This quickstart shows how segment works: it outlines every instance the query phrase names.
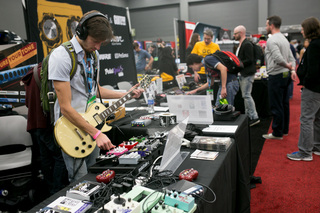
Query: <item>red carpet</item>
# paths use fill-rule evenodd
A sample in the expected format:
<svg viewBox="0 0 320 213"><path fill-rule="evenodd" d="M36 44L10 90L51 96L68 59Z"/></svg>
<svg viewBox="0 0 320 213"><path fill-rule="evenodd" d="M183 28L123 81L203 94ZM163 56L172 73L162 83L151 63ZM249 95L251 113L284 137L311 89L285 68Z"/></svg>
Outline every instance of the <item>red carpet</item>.
<svg viewBox="0 0 320 213"><path fill-rule="evenodd" d="M283 212L298 213L305 212L307 213L320 212L320 171L319 167L320 163L320 156L313 155L313 161L309 162L301 161L292 161L286 158L286 154L299 150L297 146L300 130L300 123L299 119L300 115L300 104L301 98L300 87L295 85L293 98L290 102L290 127L288 136L284 136L283 140L266 140L263 147L254 175L255 176L260 176L262 180L262 184L256 184L256 188L251 190L251 213L266 212ZM272 132L271 127L270 127L268 132Z"/></svg>

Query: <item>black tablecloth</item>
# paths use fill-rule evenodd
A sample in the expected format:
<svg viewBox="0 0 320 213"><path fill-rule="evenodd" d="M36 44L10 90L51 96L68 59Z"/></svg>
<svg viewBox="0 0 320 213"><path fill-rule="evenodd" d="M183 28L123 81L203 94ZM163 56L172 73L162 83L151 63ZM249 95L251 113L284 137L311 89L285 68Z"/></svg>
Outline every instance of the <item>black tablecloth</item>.
<svg viewBox="0 0 320 213"><path fill-rule="evenodd" d="M176 171L176 174L187 168L193 168L199 171L199 176L195 182L209 186L215 193L217 198L215 202L211 204L201 201L197 212L217 212L221 213L246 212L250 212L250 190L249 186L250 160L250 151L248 125L248 120L245 115L241 115L234 121L217 121L212 125L221 125L225 124L230 125L238 125L237 131L233 134L216 134L216 136L228 136L234 138L234 142L226 152L220 152L218 157L213 161L198 160L187 158L179 167ZM127 123L131 120L146 114L146 111L142 111L138 112L132 112L125 118L113 123L113 128L110 132L113 141L122 141L122 138L128 139L133 136L144 135L151 131L169 130L175 126L172 125L165 128L159 126L158 122L153 122L149 127L132 127ZM50 197L39 204L28 212L35 212L51 203L60 196L64 196L67 190L72 186L77 185L74 183ZM78 183L84 180L95 180L96 174L89 173L76 183ZM210 200L214 199L211 193L208 189L205 194L205 199ZM190 154L194 151L190 149Z"/></svg>
<svg viewBox="0 0 320 213"><path fill-rule="evenodd" d="M256 80L254 81L251 94L254 101L255 101L256 109L257 112L259 117L264 118L262 117L267 117L271 115L271 112L269 107L268 90L267 80L261 79L263 80ZM236 110L241 112L243 114L245 113L244 102L242 96L240 88L238 92L235 97L234 104ZM220 82L215 82L214 85L214 100L216 100L218 90Z"/></svg>

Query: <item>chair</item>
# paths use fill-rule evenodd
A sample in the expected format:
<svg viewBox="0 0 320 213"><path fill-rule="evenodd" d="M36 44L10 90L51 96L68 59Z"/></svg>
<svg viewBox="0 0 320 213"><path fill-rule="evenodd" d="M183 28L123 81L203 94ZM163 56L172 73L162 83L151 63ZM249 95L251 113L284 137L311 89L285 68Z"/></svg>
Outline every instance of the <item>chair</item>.
<svg viewBox="0 0 320 213"><path fill-rule="evenodd" d="M131 83L130 83L126 81L120 81L122 82L118 82L117 85L119 89L120 90L124 90L129 91L132 87Z"/></svg>
<svg viewBox="0 0 320 213"><path fill-rule="evenodd" d="M32 144L33 146L31 135L26 131L27 121L23 116L19 115L12 115L10 116L6 116L0 117L0 133L1 137L0 142L0 149L2 146L2 151L6 147L7 152L0 154L0 171L17 168L29 165L31 165L32 149L31 151ZM25 147L22 149L20 148Z"/></svg>
<svg viewBox="0 0 320 213"><path fill-rule="evenodd" d="M26 118L20 115L12 115L8 116L4 116L0 117L0 188L2 191L2 195L6 198L0 198L0 213L3 210L11 210L8 212L21 212L17 210L22 210L23 212L39 201L35 199L35 191L39 189L39 196L42 192L40 189L42 185L41 181L38 177L36 172L39 171L33 164L32 159L32 149L33 145L31 135L26 130L27 122ZM40 186L36 187L35 183Z"/></svg>

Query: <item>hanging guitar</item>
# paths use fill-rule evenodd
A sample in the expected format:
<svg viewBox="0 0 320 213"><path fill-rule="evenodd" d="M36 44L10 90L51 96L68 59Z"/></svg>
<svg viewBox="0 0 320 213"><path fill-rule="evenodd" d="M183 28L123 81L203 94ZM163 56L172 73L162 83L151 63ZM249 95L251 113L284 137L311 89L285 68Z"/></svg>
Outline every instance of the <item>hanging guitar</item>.
<svg viewBox="0 0 320 213"><path fill-rule="evenodd" d="M73 157L78 158L83 158L89 155L95 148L96 144L94 139L88 134L70 122L66 117L62 116L57 121L54 130L55 135L57 143L61 147L64 152ZM85 113L80 113L85 120L90 124L103 132L109 131L112 127L106 125L106 119L115 111L128 100L132 99L134 89L126 94L107 108L101 103L95 103L90 106ZM151 82L150 76L145 75L140 81L140 87L144 89L148 87Z"/></svg>

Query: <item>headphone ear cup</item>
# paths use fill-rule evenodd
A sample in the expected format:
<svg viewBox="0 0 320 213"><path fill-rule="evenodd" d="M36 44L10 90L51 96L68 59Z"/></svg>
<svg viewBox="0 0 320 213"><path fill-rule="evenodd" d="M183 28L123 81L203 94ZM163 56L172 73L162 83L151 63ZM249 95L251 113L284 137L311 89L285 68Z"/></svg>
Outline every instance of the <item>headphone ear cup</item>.
<svg viewBox="0 0 320 213"><path fill-rule="evenodd" d="M87 21L89 19L96 16L100 16L106 18L107 20L106 16L99 12L97 13L92 13L82 18L78 24L76 28L76 33L78 37L82 40L85 40L87 38L88 34L88 32L85 26L85 24Z"/></svg>
<svg viewBox="0 0 320 213"><path fill-rule="evenodd" d="M87 31L85 27L86 26L84 26L80 24L79 23L76 29L76 33L78 37L82 40L85 40L87 37Z"/></svg>

